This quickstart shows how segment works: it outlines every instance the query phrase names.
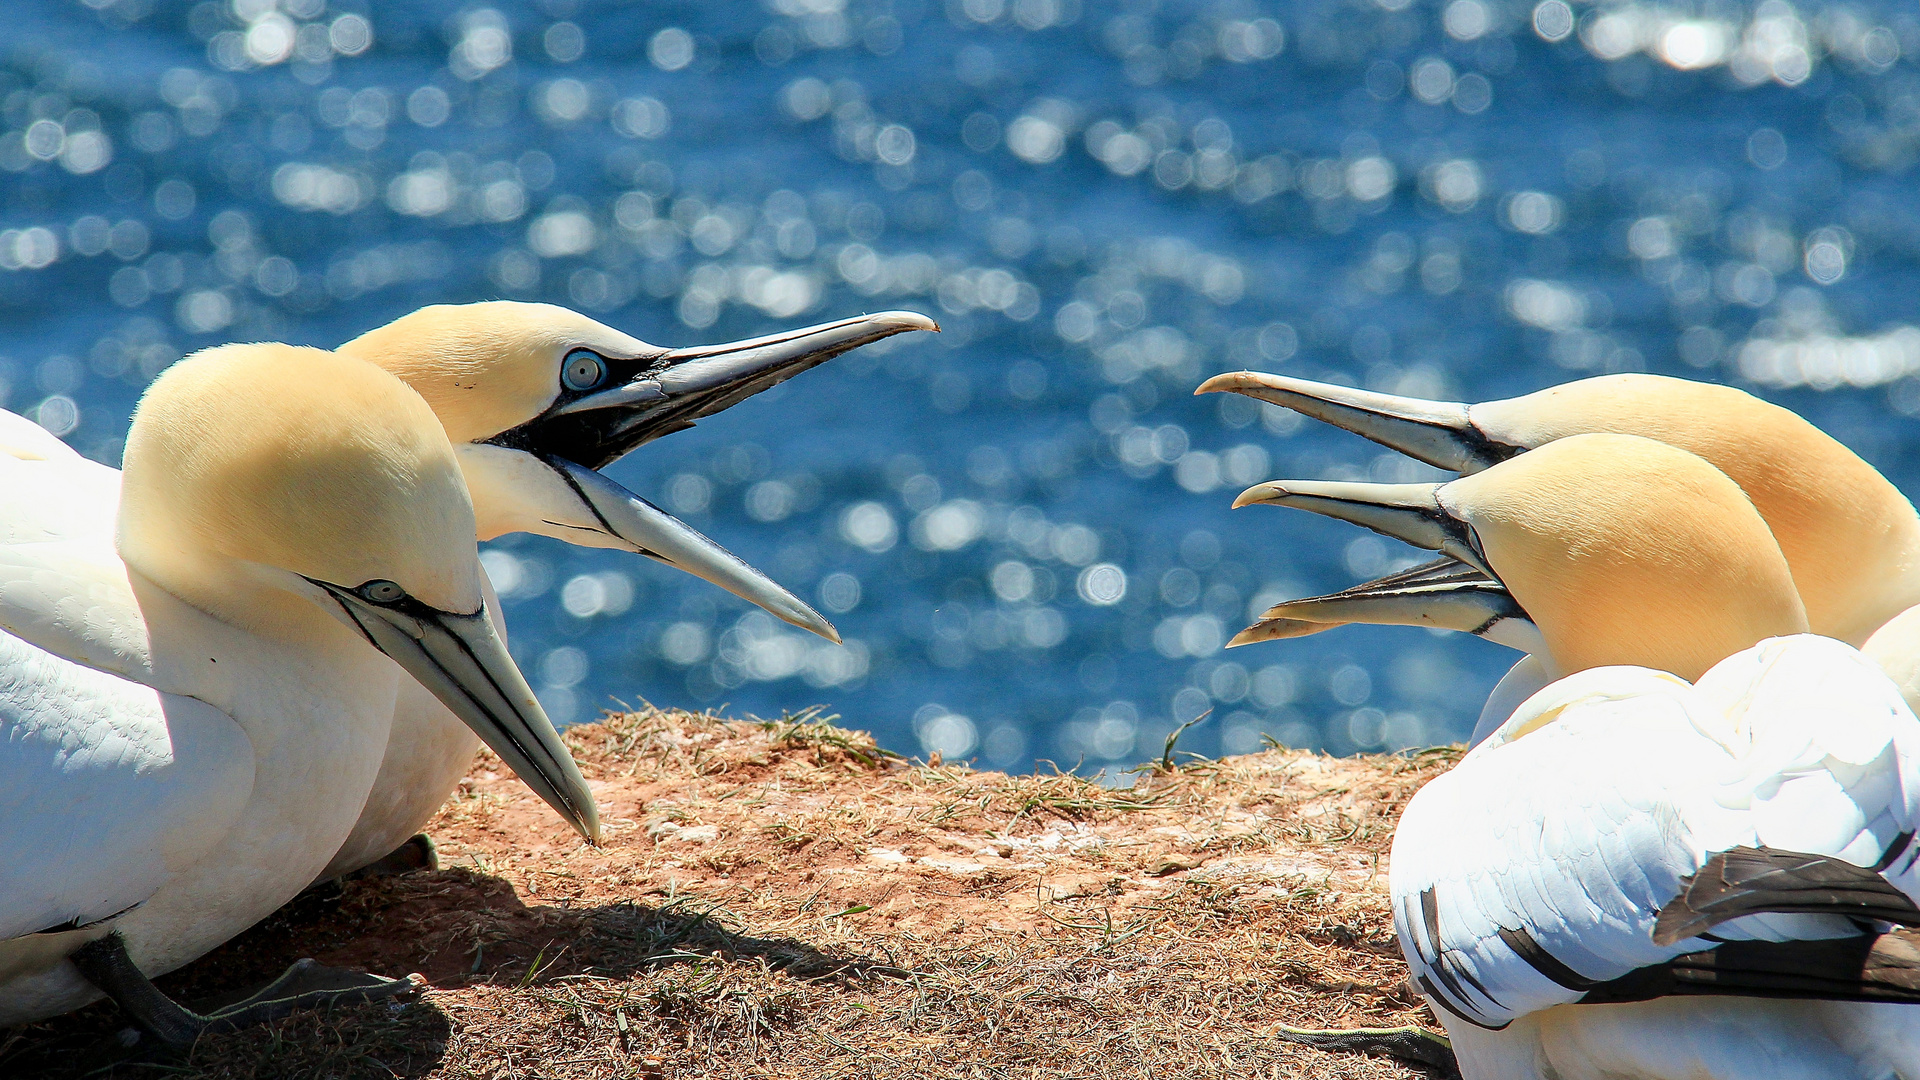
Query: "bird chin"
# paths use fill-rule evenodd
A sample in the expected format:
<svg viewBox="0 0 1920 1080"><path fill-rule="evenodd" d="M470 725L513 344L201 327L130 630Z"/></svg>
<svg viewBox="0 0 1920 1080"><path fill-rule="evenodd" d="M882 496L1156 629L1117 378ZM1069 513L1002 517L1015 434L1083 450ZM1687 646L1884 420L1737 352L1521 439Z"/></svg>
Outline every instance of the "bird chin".
<svg viewBox="0 0 1920 1080"><path fill-rule="evenodd" d="M599 472L562 457L542 456L488 442L464 446L458 450L484 538L519 531L549 536L579 546L614 549L643 555L718 585L789 623L837 643L840 639L834 627L807 604L704 534Z"/></svg>

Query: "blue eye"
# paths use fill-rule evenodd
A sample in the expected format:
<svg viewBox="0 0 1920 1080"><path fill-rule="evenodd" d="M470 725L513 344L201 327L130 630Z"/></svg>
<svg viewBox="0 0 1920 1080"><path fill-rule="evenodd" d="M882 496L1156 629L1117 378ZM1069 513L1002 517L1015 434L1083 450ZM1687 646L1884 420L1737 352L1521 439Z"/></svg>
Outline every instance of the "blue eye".
<svg viewBox="0 0 1920 1080"><path fill-rule="evenodd" d="M568 389L578 391L591 390L600 385L607 378L607 368L601 357L589 350L579 349L569 353L565 359L562 372L562 383Z"/></svg>
<svg viewBox="0 0 1920 1080"><path fill-rule="evenodd" d="M382 579L376 579L364 583L356 591L361 597L371 602L382 604L390 604L405 598L407 594L403 588L393 581Z"/></svg>

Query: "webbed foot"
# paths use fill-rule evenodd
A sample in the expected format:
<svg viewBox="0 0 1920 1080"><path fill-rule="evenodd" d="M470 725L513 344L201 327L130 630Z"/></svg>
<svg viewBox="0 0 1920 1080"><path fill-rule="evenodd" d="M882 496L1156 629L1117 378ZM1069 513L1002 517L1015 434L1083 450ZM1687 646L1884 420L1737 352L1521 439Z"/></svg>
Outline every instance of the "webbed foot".
<svg viewBox="0 0 1920 1080"><path fill-rule="evenodd" d="M410 979L391 979L322 965L304 958L256 993L203 1014L184 1008L160 991L132 962L117 931L80 947L69 957L85 978L115 1001L144 1034L164 1046L178 1050L189 1048L201 1035L235 1030L277 1019L301 1009L323 1007L339 1002L373 1001L417 992L421 986Z"/></svg>
<svg viewBox="0 0 1920 1080"><path fill-rule="evenodd" d="M432 839L424 833L417 833L387 855L366 866L342 876L341 880L356 880L361 878L395 876L439 868L437 848Z"/></svg>
<svg viewBox="0 0 1920 1080"><path fill-rule="evenodd" d="M1398 1028L1307 1029L1282 1027L1277 1034L1282 1039L1328 1051L1383 1056L1426 1067L1445 1080L1459 1080L1461 1075L1456 1057L1447 1038L1421 1028L1409 1026Z"/></svg>

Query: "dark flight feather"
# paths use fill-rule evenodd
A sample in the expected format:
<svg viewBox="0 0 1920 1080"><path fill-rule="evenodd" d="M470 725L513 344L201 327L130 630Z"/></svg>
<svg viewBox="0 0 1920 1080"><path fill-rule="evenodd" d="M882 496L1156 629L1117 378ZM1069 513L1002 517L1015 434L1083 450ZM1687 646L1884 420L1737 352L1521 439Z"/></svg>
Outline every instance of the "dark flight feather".
<svg viewBox="0 0 1920 1080"><path fill-rule="evenodd" d="M1920 932L1903 929L1881 935L1785 942L1735 941L1638 970L1596 986L1580 999L1581 1003L1611 1003L1641 1001L1670 996L1731 996L1920 1004Z"/></svg>
<svg viewBox="0 0 1920 1080"><path fill-rule="evenodd" d="M1682 880L1683 892L1659 911L1652 937L1656 944L1668 945L1700 934L1729 920L1760 913L1827 914L1876 920L1907 926L1920 926L1920 907L1874 870L1826 856L1742 846L1712 855L1699 872Z"/></svg>

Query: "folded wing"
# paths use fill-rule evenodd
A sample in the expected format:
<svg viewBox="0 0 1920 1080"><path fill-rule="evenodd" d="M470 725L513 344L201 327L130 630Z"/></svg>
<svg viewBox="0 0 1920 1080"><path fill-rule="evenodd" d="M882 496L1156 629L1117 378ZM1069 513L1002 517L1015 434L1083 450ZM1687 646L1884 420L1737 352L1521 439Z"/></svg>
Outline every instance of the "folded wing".
<svg viewBox="0 0 1920 1080"><path fill-rule="evenodd" d="M1392 857L1396 923L1417 984L1452 1018L1491 1029L1557 1003L1636 1000L1680 992L1901 1001L1914 941L1884 924L1918 922L1910 850L1920 778L1920 727L1892 684L1856 652L1829 639L1806 636L1767 641L1710 671L1698 688L1645 669L1601 668L1563 680L1532 698L1458 768L1423 788L1404 814Z"/></svg>
<svg viewBox="0 0 1920 1080"><path fill-rule="evenodd" d="M227 715L196 699L153 687L144 619L112 542L120 474L80 457L12 413L0 416L0 579L0 838L0 969L22 950L8 939L73 929L139 905L172 873L192 865L228 830L252 791L254 754L249 740Z"/></svg>

